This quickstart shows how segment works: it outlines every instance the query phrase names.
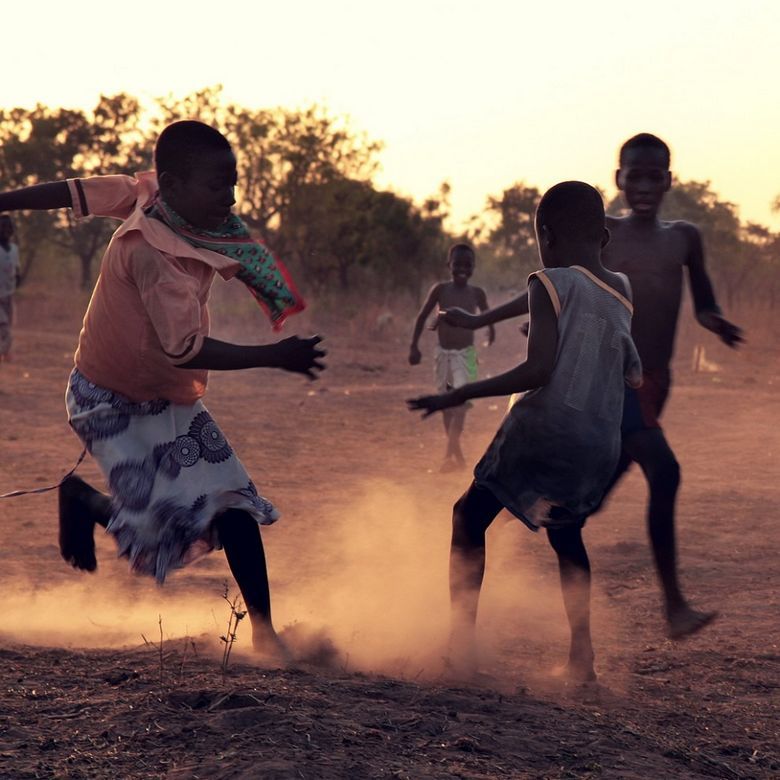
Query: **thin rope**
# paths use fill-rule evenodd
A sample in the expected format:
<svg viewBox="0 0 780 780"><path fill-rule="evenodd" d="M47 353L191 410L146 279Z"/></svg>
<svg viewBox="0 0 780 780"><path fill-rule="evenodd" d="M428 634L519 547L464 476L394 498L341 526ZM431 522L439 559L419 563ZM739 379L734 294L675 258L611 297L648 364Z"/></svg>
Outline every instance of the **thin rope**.
<svg viewBox="0 0 780 780"><path fill-rule="evenodd" d="M17 490L0 495L0 499L11 498L20 496L44 493L59 488L65 480L72 476L86 457L87 451L86 446L82 451L74 467L56 483L45 487L23 490Z"/></svg>

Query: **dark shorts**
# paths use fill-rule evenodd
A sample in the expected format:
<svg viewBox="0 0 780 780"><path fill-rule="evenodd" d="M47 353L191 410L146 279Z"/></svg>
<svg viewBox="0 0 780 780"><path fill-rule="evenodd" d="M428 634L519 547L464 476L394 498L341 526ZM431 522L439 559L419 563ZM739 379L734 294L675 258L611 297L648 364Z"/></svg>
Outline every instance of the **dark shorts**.
<svg viewBox="0 0 780 780"><path fill-rule="evenodd" d="M623 437L642 430L656 429L661 427L659 420L662 411L669 394L671 382L671 373L669 369L657 369L643 372L643 383L641 387L635 388L626 387L625 394L623 416L621 430Z"/></svg>

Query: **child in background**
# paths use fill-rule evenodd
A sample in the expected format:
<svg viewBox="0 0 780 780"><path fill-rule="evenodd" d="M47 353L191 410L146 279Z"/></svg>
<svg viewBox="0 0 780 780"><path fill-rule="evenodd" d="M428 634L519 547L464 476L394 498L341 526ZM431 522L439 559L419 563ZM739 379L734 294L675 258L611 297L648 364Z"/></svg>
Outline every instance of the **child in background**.
<svg viewBox="0 0 780 780"><path fill-rule="evenodd" d="M14 226L10 217L6 214L0 214L0 363L11 359L13 315L13 298L21 278L18 248L11 240L14 234Z"/></svg>
<svg viewBox="0 0 780 780"><path fill-rule="evenodd" d="M166 127L155 146L155 173L126 176L107 176L43 184L0 195L0 209L46 209L71 207L78 218L94 214L123 220L104 254L100 274L85 316L66 397L70 424L102 469L112 494L109 498L72 475L60 484L60 548L63 557L76 568L94 572L96 565L93 534L95 523L108 529L135 571L154 576L161 584L168 573L217 546L223 547L251 618L254 648L279 656L284 652L272 626L267 570L258 524L273 523L279 512L257 490L227 440L202 403L209 371L273 366L313 377L323 367L319 338L289 338L275 344L243 346L210 339L207 302L214 275L240 278L268 311L275 326L304 305L283 268L261 244L252 240L242 221L231 213L237 176L235 156L226 137L204 123L183 120Z"/></svg>
<svg viewBox="0 0 780 780"><path fill-rule="evenodd" d="M452 246L448 254L448 264L451 274L451 281L437 283L430 290L416 318L409 353L409 364L418 365L422 357L418 344L425 322L435 305L442 309L456 307L472 312L488 310L488 305L485 291L468 283L474 271L476 258L474 251L469 245L460 243ZM438 338L434 359L434 369L437 389L440 394L477 380L477 360L473 331L451 326L444 321L436 327ZM460 442L465 420L466 406L461 406L443 411L443 419L447 442L445 458L440 471L447 472L462 468L466 465ZM495 336L492 324L489 328L488 344L492 344Z"/></svg>
<svg viewBox="0 0 780 780"><path fill-rule="evenodd" d="M485 531L504 507L535 531L543 526L558 557L563 596L572 634L566 674L577 682L595 679L590 624L590 567L581 532L586 518L601 500L620 456L620 431L625 383L639 384L642 369L630 333L632 308L630 287L625 276L608 271L601 263L601 252L609 239L602 200L595 188L580 182L563 182L545 193L536 212L536 230L543 269L529 278L530 326L527 360L501 376L465 385L444 394L410 400L409 407L431 413L460 405L473 398L525 393L511 408L474 473L474 481L454 507L450 567L450 583L453 612L453 649L460 663L472 672L477 662L474 635L479 595L485 568Z"/></svg>

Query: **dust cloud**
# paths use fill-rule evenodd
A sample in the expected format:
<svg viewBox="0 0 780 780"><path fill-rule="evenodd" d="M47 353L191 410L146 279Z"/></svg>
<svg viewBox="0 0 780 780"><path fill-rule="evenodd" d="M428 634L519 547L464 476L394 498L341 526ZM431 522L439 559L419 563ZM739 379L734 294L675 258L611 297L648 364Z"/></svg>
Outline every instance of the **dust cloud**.
<svg viewBox="0 0 780 780"><path fill-rule="evenodd" d="M448 565L450 528L449 505L425 492L387 480L365 480L341 511L317 517L318 531L292 540L282 521L273 530L273 544L266 543L271 574L274 622L297 658L325 662L342 670L384 673L407 678L431 679L446 672L449 631ZM8 584L2 633L14 641L31 644L89 648L142 646L160 639L160 621L164 641L192 637L203 646L218 646L230 612L222 596L221 581L237 592L229 573L204 577L200 564L173 574L174 588L160 587L127 572L125 562L109 562L111 544L98 540L99 570L94 576L73 572L67 580L49 585L21 577ZM502 514L488 533L488 568L480 608L480 633L485 663L495 655L502 636L550 635L551 612L559 640L566 636L556 579L517 559L529 542L537 549L544 541L531 535L517 522ZM239 628L236 656L249 661L250 626L247 620ZM225 560L217 550L208 557L208 568L221 568ZM274 572L285 572L285 585L274 584Z"/></svg>

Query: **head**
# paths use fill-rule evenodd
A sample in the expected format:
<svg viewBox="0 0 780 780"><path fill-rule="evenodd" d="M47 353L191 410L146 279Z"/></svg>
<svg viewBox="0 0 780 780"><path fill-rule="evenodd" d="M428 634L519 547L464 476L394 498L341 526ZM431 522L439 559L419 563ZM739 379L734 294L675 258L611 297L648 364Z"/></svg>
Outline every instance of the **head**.
<svg viewBox="0 0 780 780"><path fill-rule="evenodd" d="M544 194L537 208L535 220L537 239L541 260L545 267L563 267L580 262L586 253L601 250L609 241L609 234L605 226L605 213L602 198L596 189L585 183L577 181L567 181L555 185Z"/></svg>
<svg viewBox="0 0 780 780"><path fill-rule="evenodd" d="M475 266L476 258L473 248L467 244L463 243L459 243L450 247L448 254L448 266L450 270L453 283L458 286L465 286L473 274Z"/></svg>
<svg viewBox="0 0 780 780"><path fill-rule="evenodd" d="M201 122L187 120L173 123L165 128L157 139L154 156L160 191L166 202L182 217L193 226L205 229L217 229L224 222L235 202L234 191L237 179L236 160L229 142L219 131Z"/></svg>
<svg viewBox="0 0 780 780"><path fill-rule="evenodd" d="M14 225L10 216L6 214L0 214L0 242L7 244L14 233Z"/></svg>
<svg viewBox="0 0 780 780"><path fill-rule="evenodd" d="M666 143L659 138L649 133L641 133L627 140L621 148L619 158L619 168L616 173L617 188L623 192L631 210L637 216L652 218L656 216L664 196L671 186L670 151Z"/></svg>

